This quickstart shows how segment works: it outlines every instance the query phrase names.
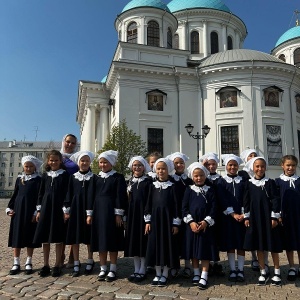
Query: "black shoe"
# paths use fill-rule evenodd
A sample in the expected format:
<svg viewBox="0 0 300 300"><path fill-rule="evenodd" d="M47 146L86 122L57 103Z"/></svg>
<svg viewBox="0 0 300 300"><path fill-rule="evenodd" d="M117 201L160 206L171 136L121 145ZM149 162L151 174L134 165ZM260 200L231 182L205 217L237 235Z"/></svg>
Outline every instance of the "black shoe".
<svg viewBox="0 0 300 300"><path fill-rule="evenodd" d="M236 272L237 276L236 277L236 281L239 282L244 282L245 280L244 275L244 271L240 271L239 268Z"/></svg>
<svg viewBox="0 0 300 300"><path fill-rule="evenodd" d="M258 284L257 285L261 286L265 286L269 279L269 275L267 274L260 274L260 276L258 280Z"/></svg>
<svg viewBox="0 0 300 300"><path fill-rule="evenodd" d="M252 260L251 263L251 267L253 271L259 271L260 269L258 260L256 259L257 260Z"/></svg>
<svg viewBox="0 0 300 300"><path fill-rule="evenodd" d="M92 264L88 263L87 262L86 267L89 266L91 266L91 269L89 269L85 268L84 273L86 275L90 275L93 271L95 263L94 260Z"/></svg>
<svg viewBox="0 0 300 300"><path fill-rule="evenodd" d="M232 270L231 270L229 274L228 280L231 282L236 282L237 278L237 274L236 271Z"/></svg>
<svg viewBox="0 0 300 300"><path fill-rule="evenodd" d="M107 273L107 271L101 270L97 278L98 281L104 281L106 277Z"/></svg>
<svg viewBox="0 0 300 300"><path fill-rule="evenodd" d="M105 277L105 281L108 282L112 282L116 280L117 279L116 274L116 272L114 271L109 271L108 275ZM113 275L114 276L109 275L111 272Z"/></svg>
<svg viewBox="0 0 300 300"><path fill-rule="evenodd" d="M160 277L156 276L151 283L151 286L158 286L158 283L160 279ZM158 280L155 280L156 279Z"/></svg>
<svg viewBox="0 0 300 300"><path fill-rule="evenodd" d="M297 277L297 273L296 269L292 268L291 267L288 271L288 273L287 280L290 281L295 281Z"/></svg>
<svg viewBox="0 0 300 300"><path fill-rule="evenodd" d="M50 267L48 266L43 266L39 272L37 273L41 276L39 277L45 277L50 275L51 271L50 272Z"/></svg>
<svg viewBox="0 0 300 300"><path fill-rule="evenodd" d="M13 269L12 268L9 272L9 275L17 275L21 270L20 265L16 264L14 264L13 267L18 267Z"/></svg>
<svg viewBox="0 0 300 300"><path fill-rule="evenodd" d="M200 281L203 280L205 281L205 284L203 284L199 282L198 287L200 290L204 290L208 288L208 281L206 279L202 278L201 277Z"/></svg>
<svg viewBox="0 0 300 300"><path fill-rule="evenodd" d="M33 272L32 268L32 264L31 263L27 263L26 265L25 263L25 274L28 275L32 274ZM30 268L27 268L28 267Z"/></svg>
<svg viewBox="0 0 300 300"><path fill-rule="evenodd" d="M131 274L127 279L129 280L127 281L134 282L135 279L137 275L140 275L138 273L135 273Z"/></svg>
<svg viewBox="0 0 300 300"><path fill-rule="evenodd" d="M61 268L58 266L56 266L52 268L51 275L53 277L59 277L61 274Z"/></svg>
<svg viewBox="0 0 300 300"><path fill-rule="evenodd" d="M281 286L281 275L277 274L274 274L274 275L271 280L271 285L273 286L277 286L277 287Z"/></svg>
<svg viewBox="0 0 300 300"><path fill-rule="evenodd" d="M168 278L162 275L159 280L157 286L159 287L163 287L167 286L167 284ZM163 279L165 280L160 280Z"/></svg>
<svg viewBox="0 0 300 300"><path fill-rule="evenodd" d="M80 274L80 270L81 264L77 265L74 265L74 268L71 274L69 274L73 277L78 277Z"/></svg>
<svg viewBox="0 0 300 300"><path fill-rule="evenodd" d="M146 274L137 274L134 279L134 282L137 283L142 282L145 278L146 280Z"/></svg>
<svg viewBox="0 0 300 300"><path fill-rule="evenodd" d="M194 285L198 285L200 280L200 275L194 275L192 280L192 284Z"/></svg>

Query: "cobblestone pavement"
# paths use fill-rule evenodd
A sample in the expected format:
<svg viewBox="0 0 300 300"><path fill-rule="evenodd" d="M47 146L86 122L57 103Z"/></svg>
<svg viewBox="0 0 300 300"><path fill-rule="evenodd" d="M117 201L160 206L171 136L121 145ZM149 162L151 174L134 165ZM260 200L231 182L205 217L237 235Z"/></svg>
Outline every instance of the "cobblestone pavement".
<svg viewBox="0 0 300 300"><path fill-rule="evenodd" d="M201 291L196 287L191 285L191 279L179 277L169 282L169 286L162 288L150 286L153 275L149 275L145 281L139 284L130 283L126 278L132 273L133 260L127 258L123 258L121 252L119 255L117 275L119 279L112 283L102 282L97 282L97 276L99 272L99 261L98 256L94 253L94 258L96 262L96 266L92 274L87 276L83 275L76 278L69 277L71 269L64 269L62 277L56 278L52 277L40 278L37 270L43 266L42 252L41 248L35 251L33 258L34 273L30 275L26 275L22 272L15 276L7 275L12 265L12 261L13 257L11 249L7 247L7 241L9 224L10 218L6 217L4 212L8 202L7 200L0 200L1 221L0 238L1 251L0 254L0 300L9 299L25 298L30 299L75 299L83 300L94 299L151 299L155 300L186 299L207 299L211 300L224 299L229 299L234 300L245 299L249 300L256 299L272 299L280 300L284 299L291 300L300 298L300 278L293 283L287 282L286 278L288 267L285 255L281 253L281 258L283 285L280 287L275 287L268 285L262 287L256 285L258 277L258 273L252 271L250 265L249 254L246 255L245 276L247 280L243 283L232 283L227 280L227 275L222 278L209 277L209 289ZM86 249L82 245L80 255L82 263L82 271L85 267ZM222 255L222 266L228 274L228 268L225 255ZM21 254L21 260L22 268L25 263L26 253L24 250ZM54 257L52 248L50 257Z"/></svg>

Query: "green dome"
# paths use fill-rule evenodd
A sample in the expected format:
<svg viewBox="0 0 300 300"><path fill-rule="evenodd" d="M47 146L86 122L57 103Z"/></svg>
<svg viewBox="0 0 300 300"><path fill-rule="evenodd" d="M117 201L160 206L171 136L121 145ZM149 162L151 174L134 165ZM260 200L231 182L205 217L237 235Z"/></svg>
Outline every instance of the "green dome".
<svg viewBox="0 0 300 300"><path fill-rule="evenodd" d="M220 0L172 0L168 5L169 8L172 13L175 12L188 9L199 8L212 9L219 10L227 12L230 12L230 9Z"/></svg>
<svg viewBox="0 0 300 300"><path fill-rule="evenodd" d="M167 5L161 1L159 0L132 0L126 5L122 11L122 13L128 10L140 7L152 7L156 8L170 12L170 11Z"/></svg>
<svg viewBox="0 0 300 300"><path fill-rule="evenodd" d="M276 47L283 43L293 39L298 38L300 37L300 26L295 26L297 27L294 27L285 32L278 40L275 46Z"/></svg>

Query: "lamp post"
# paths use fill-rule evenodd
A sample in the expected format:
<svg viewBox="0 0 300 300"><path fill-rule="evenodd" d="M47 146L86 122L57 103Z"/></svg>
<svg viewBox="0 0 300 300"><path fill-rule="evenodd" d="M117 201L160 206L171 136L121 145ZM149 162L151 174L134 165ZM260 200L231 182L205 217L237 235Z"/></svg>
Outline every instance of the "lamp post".
<svg viewBox="0 0 300 300"><path fill-rule="evenodd" d="M192 138L197 140L197 160L199 163L199 140L202 139L206 138L206 137L210 131L211 128L207 125L204 125L202 128L202 130L203 134L199 134L199 132L195 133L197 134L192 134L194 127L193 125L189 123L189 124L186 125L185 128L187 131L187 132Z"/></svg>

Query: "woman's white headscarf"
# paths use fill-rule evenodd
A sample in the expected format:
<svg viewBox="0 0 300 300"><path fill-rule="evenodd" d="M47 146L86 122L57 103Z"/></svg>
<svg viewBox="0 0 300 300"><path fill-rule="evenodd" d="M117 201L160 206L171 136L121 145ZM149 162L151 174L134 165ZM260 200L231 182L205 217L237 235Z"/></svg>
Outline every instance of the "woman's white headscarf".
<svg viewBox="0 0 300 300"><path fill-rule="evenodd" d="M209 160L213 160L216 161L217 165L219 162L218 154L211 152L209 152L205 154L201 157L200 158L200 162L204 163Z"/></svg>
<svg viewBox="0 0 300 300"><path fill-rule="evenodd" d="M265 158L263 157L258 157L260 156L252 158L246 163L246 164L244 168L244 170L248 173L250 177L253 177L254 176L253 167L255 161L259 159L260 159L264 160L266 165L266 170L267 168L267 162Z"/></svg>
<svg viewBox="0 0 300 300"><path fill-rule="evenodd" d="M191 164L187 169L188 173L188 177L192 179L193 177L193 173L195 169L201 169L204 173L206 177L210 174L210 173L204 165L198 162L195 162Z"/></svg>
<svg viewBox="0 0 300 300"><path fill-rule="evenodd" d="M242 162L243 162L241 158L240 157L233 154L225 154L221 155L221 157L224 163L225 167L226 167L229 162L229 161L233 160L237 162L239 166Z"/></svg>
<svg viewBox="0 0 300 300"><path fill-rule="evenodd" d="M70 157L70 161L71 160L77 164L79 163L80 159L84 156L89 156L91 162L92 164L92 160L93 162L95 156L92 152L88 151L80 151L75 153Z"/></svg>
<svg viewBox="0 0 300 300"><path fill-rule="evenodd" d="M248 149L244 150L240 155L240 157L243 161L245 165L246 164L248 160L247 161L248 156L252 153L256 153L254 154L258 155L257 151L254 149Z"/></svg>
<svg viewBox="0 0 300 300"><path fill-rule="evenodd" d="M174 169L174 165L173 161L169 160L171 159L165 158L160 158L157 160L156 161L153 168L153 172L156 172L156 167L159 162L164 162L167 166L169 176L170 175Z"/></svg>
<svg viewBox="0 0 300 300"><path fill-rule="evenodd" d="M76 136L72 134L67 134L63 137L62 142L61 150L60 151L63 157L67 157L70 158L73 154L77 152L78 141ZM76 142L74 150L72 153L66 153L65 150L65 140L68 136L75 137Z"/></svg>
<svg viewBox="0 0 300 300"><path fill-rule="evenodd" d="M99 159L104 158L113 166L116 164L117 159L118 155L118 151L110 150L103 152L98 156L98 160L101 160Z"/></svg>
<svg viewBox="0 0 300 300"><path fill-rule="evenodd" d="M172 160L170 161L174 161L176 158L180 158L185 162L189 160L189 157L186 155L180 152L177 152L173 153L167 156L166 158Z"/></svg>
<svg viewBox="0 0 300 300"><path fill-rule="evenodd" d="M135 161L139 161L144 167L144 173L147 173L151 171L150 165L148 163L142 156L135 156L133 157L132 157L128 165L128 167L131 171L132 167L132 166L134 162Z"/></svg>
<svg viewBox="0 0 300 300"><path fill-rule="evenodd" d="M27 162L29 162L33 163L36 169L36 172L39 172L40 170L40 168L43 163L43 162L39 160L39 159L34 156L30 155L22 157L21 162L21 163L24 168L24 164Z"/></svg>

